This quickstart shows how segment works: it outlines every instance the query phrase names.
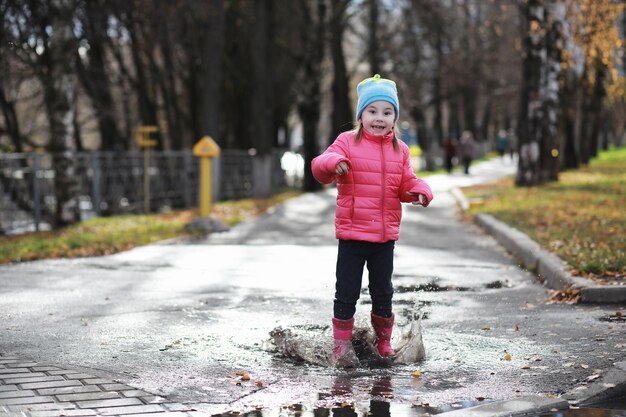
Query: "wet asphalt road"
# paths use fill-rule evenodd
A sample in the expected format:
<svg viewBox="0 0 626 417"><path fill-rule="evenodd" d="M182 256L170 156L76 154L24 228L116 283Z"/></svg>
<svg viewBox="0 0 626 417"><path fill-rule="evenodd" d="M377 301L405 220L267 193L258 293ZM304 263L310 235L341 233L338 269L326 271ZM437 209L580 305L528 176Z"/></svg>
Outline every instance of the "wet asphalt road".
<svg viewBox="0 0 626 417"><path fill-rule="evenodd" d="M211 413L258 408L269 410L296 403L311 409L343 397L358 404L377 398L396 406L413 404L413 411L436 412L449 409L454 404L467 406L483 398L487 401L514 398L525 394L558 395L579 387L583 393L586 379L626 359L626 325L601 321L624 305L558 305L548 303L547 292L530 273L521 270L496 242L473 225L460 222L449 188L505 175L514 169L497 160L475 166L471 175L434 176L428 179L435 192L435 200L428 209L406 205L401 237L396 247L394 305L400 326L416 313L423 316L422 327L427 359L418 364L380 368L365 367L349 372L296 363L267 351L269 332L278 326L327 340L332 309L336 247L333 225L334 190L302 195L256 220L201 241L170 241L106 257L34 262L0 267L0 352L57 365L91 370L132 386ZM369 314L368 296L364 294L357 310L357 319L366 320ZM237 371L246 371L252 380L239 382ZM421 370L421 378L411 376L414 370Z"/></svg>

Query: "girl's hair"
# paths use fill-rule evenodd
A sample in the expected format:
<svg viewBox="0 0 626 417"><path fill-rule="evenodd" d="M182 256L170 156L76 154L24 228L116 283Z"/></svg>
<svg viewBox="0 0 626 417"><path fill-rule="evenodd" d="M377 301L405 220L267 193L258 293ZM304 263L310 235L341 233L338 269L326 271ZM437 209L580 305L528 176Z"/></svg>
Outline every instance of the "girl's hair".
<svg viewBox="0 0 626 417"><path fill-rule="evenodd" d="M393 132L393 137L392 141L394 149L396 152L400 151L398 131L394 125ZM362 134L364 128L362 123L358 123L358 124L355 128L356 134L355 138L355 142L358 144L361 140Z"/></svg>

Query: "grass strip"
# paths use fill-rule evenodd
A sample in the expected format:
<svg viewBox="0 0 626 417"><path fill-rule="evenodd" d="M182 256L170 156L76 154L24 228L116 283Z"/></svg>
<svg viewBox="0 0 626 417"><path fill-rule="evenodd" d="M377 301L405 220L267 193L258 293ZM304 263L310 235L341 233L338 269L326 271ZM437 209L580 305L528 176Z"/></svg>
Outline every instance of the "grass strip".
<svg viewBox="0 0 626 417"><path fill-rule="evenodd" d="M492 183L464 188L464 192L472 204L468 214L487 213L527 234L545 248L555 253L570 265L574 275L581 275L603 282L625 281L626 258L626 147L601 152L589 165L576 170L561 173L558 182L532 187L515 187L511 178Z"/></svg>
<svg viewBox="0 0 626 417"><path fill-rule="evenodd" d="M28 233L23 235L5 236L0 239L0 264L41 259L82 257L106 255L167 239L189 236L193 233L185 231L184 226L196 217L197 209L158 214L142 215L124 215L108 217L98 217L54 231ZM271 207L299 194L299 191L286 191L267 198L252 198L233 201L225 201L214 204L211 215L217 218L230 227L261 214Z"/></svg>

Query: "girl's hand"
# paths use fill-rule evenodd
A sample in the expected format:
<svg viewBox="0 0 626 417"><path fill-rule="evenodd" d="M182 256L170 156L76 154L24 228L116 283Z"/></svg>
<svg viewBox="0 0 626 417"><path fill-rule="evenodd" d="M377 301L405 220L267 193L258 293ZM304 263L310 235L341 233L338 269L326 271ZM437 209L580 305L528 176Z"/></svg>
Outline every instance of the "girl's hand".
<svg viewBox="0 0 626 417"><path fill-rule="evenodd" d="M342 175L346 174L350 169L349 165L344 161L338 163L335 170L337 174L341 176Z"/></svg>
<svg viewBox="0 0 626 417"><path fill-rule="evenodd" d="M427 198L424 194L411 192L407 192L408 195L413 196L417 196L417 198L416 200L412 202L413 203L411 204L424 206L426 204L427 200Z"/></svg>

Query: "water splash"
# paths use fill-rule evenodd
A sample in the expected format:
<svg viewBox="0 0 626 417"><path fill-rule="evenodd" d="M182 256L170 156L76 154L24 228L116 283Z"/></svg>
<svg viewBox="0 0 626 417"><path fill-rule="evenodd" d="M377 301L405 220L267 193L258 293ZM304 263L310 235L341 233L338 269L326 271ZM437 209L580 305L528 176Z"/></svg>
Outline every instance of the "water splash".
<svg viewBox="0 0 626 417"><path fill-rule="evenodd" d="M425 356L425 350L422 339L421 318L411 320L406 326L395 326L392 341L392 345L397 355L390 359L381 357L375 347L375 334L371 326L359 324L353 330L353 346L362 365L377 366L387 366L393 364L411 364L421 361ZM330 360L333 346L332 333L329 328L322 329L318 327L293 329L278 327L270 331L270 339L264 343L264 348L281 356L289 358L295 361L326 367L332 367Z"/></svg>

